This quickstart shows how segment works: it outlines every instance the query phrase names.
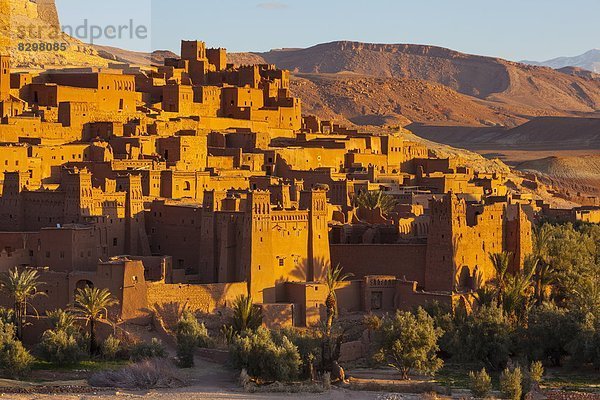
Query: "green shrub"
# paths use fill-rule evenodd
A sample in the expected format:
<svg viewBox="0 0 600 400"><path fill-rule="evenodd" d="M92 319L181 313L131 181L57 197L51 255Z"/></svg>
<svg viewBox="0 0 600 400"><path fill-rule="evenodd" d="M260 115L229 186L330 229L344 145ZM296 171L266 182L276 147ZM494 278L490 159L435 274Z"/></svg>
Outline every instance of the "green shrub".
<svg viewBox="0 0 600 400"><path fill-rule="evenodd" d="M491 378L487 372L484 367L480 372L469 372L469 383L470 389L474 396L480 398L486 398L489 394L492 389L492 385Z"/></svg>
<svg viewBox="0 0 600 400"><path fill-rule="evenodd" d="M531 363L530 367L525 376L523 380L523 391L527 392L538 389L541 382L543 378L544 373L544 369L543 365L540 361L536 361Z"/></svg>
<svg viewBox="0 0 600 400"><path fill-rule="evenodd" d="M522 387L523 377L521 369L518 367L512 370L507 368L503 371L500 377L500 389L503 395L503 398L511 400L520 400L522 395Z"/></svg>
<svg viewBox="0 0 600 400"><path fill-rule="evenodd" d="M420 307L415 313L399 311L392 317L387 317L383 319L380 329L375 331L379 350L375 356L375 360L393 367L402 374L402 379L406 380L411 370L415 370L425 374L434 374L442 367L443 361L436 355L439 349L437 342L442 334L441 330L435 327L433 318Z"/></svg>
<svg viewBox="0 0 600 400"><path fill-rule="evenodd" d="M302 361L302 376L305 378L311 378L311 366L314 362L315 359L321 359L322 348L321 350L322 340L318 331L314 330L291 328L285 328L278 331L273 331L272 334L275 341L281 341L285 335L297 348Z"/></svg>
<svg viewBox="0 0 600 400"><path fill-rule="evenodd" d="M527 328L523 329L524 334L519 336L525 354L529 359L536 360L548 360L554 366L560 366L563 358L568 354L568 345L573 339L577 335L578 327L575 320L568 310L560 308L550 303L546 303L542 305L534 308L529 312Z"/></svg>
<svg viewBox="0 0 600 400"><path fill-rule="evenodd" d="M0 367L4 370L6 374L12 377L21 377L26 376L29 372L34 359L30 354L23 346L21 342L15 339L13 342L4 343L0 349Z"/></svg>
<svg viewBox="0 0 600 400"><path fill-rule="evenodd" d="M208 331L204 325L199 323L193 313L186 311L179 320L176 327L177 355L180 367L189 368L194 365L194 352L197 347L208 348L213 346L213 342L209 335Z"/></svg>
<svg viewBox="0 0 600 400"><path fill-rule="evenodd" d="M255 332L247 332L234 338L230 347L230 352L232 364L240 370L245 368L249 375L265 380L290 381L298 376L301 364L301 359L296 346L285 336L281 336L281 338L274 338L270 331L260 326Z"/></svg>
<svg viewBox="0 0 600 400"><path fill-rule="evenodd" d="M7 324L14 324L14 317L15 319L14 310L1 307L0 307L0 321Z"/></svg>
<svg viewBox="0 0 600 400"><path fill-rule="evenodd" d="M79 329L76 323L75 316L70 312L60 309L45 312L48 317L53 329L57 331L65 331L68 335L76 337L80 336L79 335Z"/></svg>
<svg viewBox="0 0 600 400"><path fill-rule="evenodd" d="M76 364L82 357L82 350L76 338L63 330L47 330L44 333L39 347L43 358L48 361L58 365Z"/></svg>
<svg viewBox="0 0 600 400"><path fill-rule="evenodd" d="M150 343L140 342L133 345L130 350L130 356L131 360L137 362L148 359L157 358L167 358L167 352L165 347L159 339L153 338Z"/></svg>
<svg viewBox="0 0 600 400"><path fill-rule="evenodd" d="M119 353L121 349L121 341L117 338L111 335L102 343L101 348L102 357L107 360L116 360Z"/></svg>
<svg viewBox="0 0 600 400"><path fill-rule="evenodd" d="M322 342L319 331L309 329L285 328L272 333L274 338L280 339L284 336L288 338L297 348L302 358L307 358L310 354L315 355L320 354L320 347Z"/></svg>
<svg viewBox="0 0 600 400"><path fill-rule="evenodd" d="M493 305L488 307L484 306L458 323L457 327L452 334L450 349L451 354L457 361L481 363L495 370L500 370L506 366L509 360L512 349L513 327L500 306Z"/></svg>
<svg viewBox="0 0 600 400"><path fill-rule="evenodd" d="M21 342L16 339L15 334L15 329L14 325L0 321L0 369L3 370L5 375L13 378L26 376L30 369L34 359L30 354L23 346Z"/></svg>

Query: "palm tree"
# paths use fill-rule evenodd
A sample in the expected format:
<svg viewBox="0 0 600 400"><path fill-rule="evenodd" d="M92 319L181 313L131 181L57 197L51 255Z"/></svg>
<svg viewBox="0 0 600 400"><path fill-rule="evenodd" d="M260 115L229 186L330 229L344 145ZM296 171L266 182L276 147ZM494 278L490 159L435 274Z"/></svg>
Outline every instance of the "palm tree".
<svg viewBox="0 0 600 400"><path fill-rule="evenodd" d="M108 290L89 287L86 287L78 290L75 296L75 303L74 307L77 313L83 317L89 322L90 330L90 340L89 347L90 355L93 355L97 353L98 349L95 336L95 325L96 321L100 320L108 317L108 307L117 304L117 301L113 298Z"/></svg>
<svg viewBox="0 0 600 400"><path fill-rule="evenodd" d="M534 257L526 257L523 269L517 273L513 274L509 274L506 280L502 306L508 315L513 315L520 318L526 314L530 307L533 294L533 278L535 274L537 266L537 259Z"/></svg>
<svg viewBox="0 0 600 400"><path fill-rule="evenodd" d="M71 312L60 309L49 311L45 311L47 316L53 329L57 331L63 331L70 335L74 335L77 331L76 320L75 316Z"/></svg>
<svg viewBox="0 0 600 400"><path fill-rule="evenodd" d="M261 309L254 305L251 297L242 295L235 300L233 307L233 319L232 324L233 330L237 333L241 333L245 331L258 329L262 323L262 314Z"/></svg>
<svg viewBox="0 0 600 400"><path fill-rule="evenodd" d="M556 276L555 271L553 267L543 262L538 262L535 273L533 277L534 283L535 294L536 304L539 305L543 304L547 299L551 297L552 293L552 287L556 280Z"/></svg>
<svg viewBox="0 0 600 400"><path fill-rule="evenodd" d="M343 281L345 281L353 276L353 274L343 274L343 269L339 265L334 268L330 265L326 269L325 283L327 287L328 293L325 304L327 311L326 334L330 336L334 317L338 314L337 302L337 297L335 291Z"/></svg>
<svg viewBox="0 0 600 400"><path fill-rule="evenodd" d="M374 210L379 208L383 214L389 214L393 210L396 205L396 200L391 196L380 190L381 191L363 191L356 195L354 199L354 204L358 207L362 207L369 210Z"/></svg>
<svg viewBox="0 0 600 400"><path fill-rule="evenodd" d="M499 305L503 303L504 294L505 290L506 282L509 276L509 272L510 260L513 255L509 252L498 253L490 254L489 256L495 271L496 276L492 282L492 284L496 291L497 303Z"/></svg>
<svg viewBox="0 0 600 400"><path fill-rule="evenodd" d="M549 264L550 260L549 250L552 237L552 231L547 224L535 229L533 237L534 239L534 245L533 254L537 257L540 262L544 263Z"/></svg>
<svg viewBox="0 0 600 400"><path fill-rule="evenodd" d="M13 303L14 318L16 327L16 337L22 340L23 328L26 322L27 307L31 306L30 299L44 293L37 292L37 288L41 283L39 280L39 275L37 271L33 269L25 269L21 271L15 268L0 276L0 284L2 291L9 295L12 299Z"/></svg>
<svg viewBox="0 0 600 400"><path fill-rule="evenodd" d="M536 271L533 277L534 283L536 303L540 306L548 298L551 292L552 286L555 282L555 270L550 264L549 246L552 238L552 231L545 225L535 230L534 235L534 250L533 255L537 260Z"/></svg>
<svg viewBox="0 0 600 400"><path fill-rule="evenodd" d="M579 314L584 316L589 315L595 315L600 308L600 276L581 276L575 283L573 288L571 290L571 302L573 307Z"/></svg>

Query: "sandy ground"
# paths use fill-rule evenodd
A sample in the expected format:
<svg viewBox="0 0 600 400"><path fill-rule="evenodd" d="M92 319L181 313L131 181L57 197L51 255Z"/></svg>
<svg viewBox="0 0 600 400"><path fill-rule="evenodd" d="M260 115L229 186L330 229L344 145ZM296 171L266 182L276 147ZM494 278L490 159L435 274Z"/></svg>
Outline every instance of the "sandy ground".
<svg viewBox="0 0 600 400"><path fill-rule="evenodd" d="M0 399L29 400L55 399L68 400L114 400L137 399L176 400L247 400L273 399L332 400L340 400L344 399L359 400L365 399L366 400L383 398L381 394L368 392L353 392L341 389L334 389L328 393L318 394L253 394L245 393L237 389L231 389L225 390L221 387L188 387L188 388L173 390L155 390L144 392L130 392L122 391L104 394L66 395L62 394L58 395L4 395L0 394Z"/></svg>
<svg viewBox="0 0 600 400"><path fill-rule="evenodd" d="M541 159L548 157L577 157L593 155L600 155L600 150L596 149L574 150L529 150L507 149L497 148L493 149L472 147L471 150L480 154L488 158L498 158L512 166L521 162L526 161Z"/></svg>
<svg viewBox="0 0 600 400"><path fill-rule="evenodd" d="M349 399L354 400L366 400L382 398L381 393L359 392L351 391L334 387L330 392L321 394L283 394L279 393L267 394L252 394L244 392L237 383L238 374L221 365L206 361L196 357L194 369L178 369L181 379L188 383L187 387L175 389L160 389L144 391L122 390L109 390L96 393L72 394L2 394L3 382L0 382L0 400L8 399L15 400L41 400L45 399L76 400L114 400L137 399L175 400L219 400L223 399L244 400L274 399L333 400ZM84 386L86 381L70 381L58 382L52 382L39 383L61 386L77 383Z"/></svg>

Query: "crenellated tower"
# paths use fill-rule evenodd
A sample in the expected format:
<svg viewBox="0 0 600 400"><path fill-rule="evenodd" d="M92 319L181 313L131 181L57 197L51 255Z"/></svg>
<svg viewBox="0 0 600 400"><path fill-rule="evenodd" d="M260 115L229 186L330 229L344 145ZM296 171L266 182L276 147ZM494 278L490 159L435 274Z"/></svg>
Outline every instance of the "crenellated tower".
<svg viewBox="0 0 600 400"><path fill-rule="evenodd" d="M149 242L145 233L144 203L143 198L142 181L140 175L127 174L118 176L116 180L117 190L120 192L126 192L125 203L125 235L124 251L126 254L141 255L150 255Z"/></svg>
<svg viewBox="0 0 600 400"><path fill-rule="evenodd" d="M458 273L459 263L456 257L461 238L462 230L467 228L467 217L466 202L451 192L439 200L435 199L430 202L430 223L427 246L424 287L429 291L453 291L455 287L456 277Z"/></svg>
<svg viewBox="0 0 600 400"><path fill-rule="evenodd" d="M24 229L24 215L22 193L25 189L29 174L25 172L4 172L4 182L2 192L0 199L0 228L5 231L18 231Z"/></svg>
<svg viewBox="0 0 600 400"><path fill-rule="evenodd" d="M247 277L249 284L249 292L256 302L275 302L274 294L264 293L263 289L275 286L275 277L272 242L272 233L270 192L257 190L249 193L248 197L246 214L248 219L247 224L249 227L249 235L246 246L248 246L246 253L248 257L242 265L242 273Z"/></svg>
<svg viewBox="0 0 600 400"><path fill-rule="evenodd" d="M64 219L63 223L80 223L84 217L88 217L93 215L93 207L92 174L85 169L81 170L75 169L64 169L60 188L65 193L64 208Z"/></svg>
<svg viewBox="0 0 600 400"><path fill-rule="evenodd" d="M0 55L0 101L4 101L10 99L10 67L11 59L10 55Z"/></svg>
<svg viewBox="0 0 600 400"><path fill-rule="evenodd" d="M216 213L221 210L222 202L228 194L224 191L219 191L212 190L208 191L204 191L201 222L199 262L199 271L197 271L200 276L200 280L207 283L214 282L227 282L227 271L221 271L220 260L218 254L218 244L216 239L217 235Z"/></svg>
<svg viewBox="0 0 600 400"><path fill-rule="evenodd" d="M315 188L311 190L303 191L300 198L300 208L309 211L308 271L306 271L306 275L307 281L319 281L324 277L325 269L330 263L330 253L328 233L328 214L327 189L323 187L321 188Z"/></svg>

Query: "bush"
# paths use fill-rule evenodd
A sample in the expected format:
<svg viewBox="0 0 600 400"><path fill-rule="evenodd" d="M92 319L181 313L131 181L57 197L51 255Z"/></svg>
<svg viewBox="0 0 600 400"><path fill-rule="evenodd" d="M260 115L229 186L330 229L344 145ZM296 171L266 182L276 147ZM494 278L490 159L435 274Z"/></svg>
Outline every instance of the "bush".
<svg viewBox="0 0 600 400"><path fill-rule="evenodd" d="M303 363L302 366L302 376L305 378L311 378L311 364L313 364L315 359L321 359L322 348L321 350L322 342L319 332L314 330L303 330L295 328L286 328L281 330L272 332L272 335L275 341L281 341L284 336L292 342L296 347Z"/></svg>
<svg viewBox="0 0 600 400"><path fill-rule="evenodd" d="M474 396L480 398L486 398L489 394L492 389L492 385L491 378L487 372L484 367L480 372L469 372L469 381L470 389Z"/></svg>
<svg viewBox="0 0 600 400"><path fill-rule="evenodd" d="M140 342L132 346L130 350L130 357L132 361L137 362L150 359L157 358L167 358L167 352L165 347L159 339L153 338L150 343Z"/></svg>
<svg viewBox="0 0 600 400"><path fill-rule="evenodd" d="M583 320L578 324L579 330L568 345L567 348L571 357L570 361L575 365L592 364L597 368L600 368L600 316L596 318L591 313L581 318Z"/></svg>
<svg viewBox="0 0 600 400"><path fill-rule="evenodd" d="M189 368L194 365L194 354L196 347L207 348L214 346L213 340L210 337L208 331L204 325L199 323L196 317L190 312L186 311L179 320L176 327L177 355L180 367Z"/></svg>
<svg viewBox="0 0 600 400"><path fill-rule="evenodd" d="M523 387L523 391L527 392L538 389L541 382L543 378L544 372L544 367L540 361L536 361L531 363L529 370L524 378Z"/></svg>
<svg viewBox="0 0 600 400"><path fill-rule="evenodd" d="M57 331L64 331L70 336L79 337L79 329L76 323L75 316L71 313L67 311L60 309L45 312L48 317L53 329Z"/></svg>
<svg viewBox="0 0 600 400"><path fill-rule="evenodd" d="M468 316L464 321L459 323L452 336L450 348L451 355L459 361L478 363L482 362L494 370L500 370L506 366L509 360L512 349L512 338L513 328L501 307L493 306L484 306L474 313Z"/></svg>
<svg viewBox="0 0 600 400"><path fill-rule="evenodd" d="M6 324L14 324L15 315L14 314L14 310L1 307L0 308L0 321Z"/></svg>
<svg viewBox="0 0 600 400"><path fill-rule="evenodd" d="M102 371L91 376L87 383L94 387L104 387L114 388L137 389L171 388L184 386L184 382L180 379L177 371L169 361L155 358L151 360L146 360L126 367L118 371Z"/></svg>
<svg viewBox="0 0 600 400"><path fill-rule="evenodd" d="M376 361L386 363L399 371L402 375L402 379L406 380L411 370L416 370L425 374L435 374L442 366L444 362L436 355L439 349L437 342L442 334L441 330L435 328L433 318L420 307L416 313L397 311L394 317L386 317L382 322L380 329L376 331L378 338L379 350L375 357Z"/></svg>
<svg viewBox="0 0 600 400"><path fill-rule="evenodd" d="M101 348L102 357L107 360L116 360L119 353L121 349L121 341L117 338L111 335L102 343Z"/></svg>
<svg viewBox="0 0 600 400"><path fill-rule="evenodd" d="M47 330L44 333L39 347L43 358L48 361L58 365L76 364L82 357L82 352L79 344L76 338L63 330Z"/></svg>
<svg viewBox="0 0 600 400"><path fill-rule="evenodd" d="M0 367L4 370L6 374L12 377L21 377L26 376L29 372L34 359L30 354L23 346L21 342L15 339L12 342L4 343L0 350Z"/></svg>
<svg viewBox="0 0 600 400"><path fill-rule="evenodd" d="M278 340L273 337L270 331L260 326L255 332L247 332L234 338L230 348L231 361L234 366L240 370L245 368L249 375L265 380L289 381L297 377L301 364L301 360L298 350L286 336L283 336Z"/></svg>
<svg viewBox="0 0 600 400"><path fill-rule="evenodd" d="M536 307L530 311L528 321L527 327L524 331L524 335L520 335L523 346L525 355L534 360L549 360L553 366L560 366L563 358L568 354L567 349L568 345L577 334L578 328L575 320L566 309L562 309L552 304L543 304L542 306Z"/></svg>
<svg viewBox="0 0 600 400"><path fill-rule="evenodd" d="M7 376L14 377L24 377L29 371L34 359L30 354L23 346L21 342L16 339L15 334L15 329L14 325L0 321L0 369L2 369Z"/></svg>
<svg viewBox="0 0 600 400"><path fill-rule="evenodd" d="M503 395L503 398L511 400L520 400L522 395L522 387L523 377L521 369L518 367L512 370L508 368L503 371L500 377L500 389Z"/></svg>

